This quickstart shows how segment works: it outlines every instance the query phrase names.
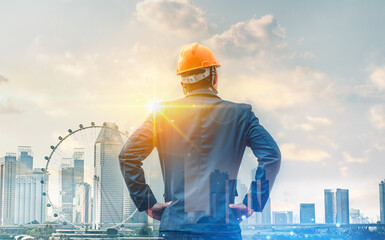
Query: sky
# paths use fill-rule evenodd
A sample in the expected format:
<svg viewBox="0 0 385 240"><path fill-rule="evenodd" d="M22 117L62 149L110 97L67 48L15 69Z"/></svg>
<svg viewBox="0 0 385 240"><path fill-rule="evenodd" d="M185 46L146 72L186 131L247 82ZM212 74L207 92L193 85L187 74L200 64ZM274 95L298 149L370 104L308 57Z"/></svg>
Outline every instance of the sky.
<svg viewBox="0 0 385 240"><path fill-rule="evenodd" d="M59 135L65 135L68 128L75 129L80 124L115 122L121 130L132 131L141 124L149 113L145 106L152 100L163 101L184 97L178 78L175 74L176 59L181 48L188 43L198 42L211 48L221 63L219 70L219 96L227 100L252 104L254 112L262 124L276 140L282 152L282 165L271 196L273 210L291 210L298 215L300 203L316 203L316 222L324 222L323 190L330 188L349 188L350 207L358 209L373 222L379 217L379 182L385 179L385 34L383 30L385 6L382 1L289 1L171 0L113 1L89 0L57 0L53 1L1 0L0 5L0 158L9 152L16 152L19 145L31 145L35 158L35 167L45 167L44 156L50 153L49 146L57 144ZM238 176L245 185L250 183L250 169L257 166L257 161L249 149L247 150Z"/></svg>

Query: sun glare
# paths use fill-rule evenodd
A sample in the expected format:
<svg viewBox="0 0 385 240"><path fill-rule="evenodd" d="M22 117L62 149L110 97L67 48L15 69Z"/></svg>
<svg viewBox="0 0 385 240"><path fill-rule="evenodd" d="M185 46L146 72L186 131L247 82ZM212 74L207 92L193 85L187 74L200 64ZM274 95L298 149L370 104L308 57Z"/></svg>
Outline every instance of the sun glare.
<svg viewBox="0 0 385 240"><path fill-rule="evenodd" d="M159 111L160 105L159 101L155 100L150 101L147 105L147 108L150 113L156 112L158 109Z"/></svg>

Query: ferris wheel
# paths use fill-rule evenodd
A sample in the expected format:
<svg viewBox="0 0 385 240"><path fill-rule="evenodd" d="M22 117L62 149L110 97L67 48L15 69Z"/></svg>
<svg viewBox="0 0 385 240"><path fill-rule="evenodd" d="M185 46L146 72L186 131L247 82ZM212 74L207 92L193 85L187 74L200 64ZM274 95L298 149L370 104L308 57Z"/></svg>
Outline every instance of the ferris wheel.
<svg viewBox="0 0 385 240"><path fill-rule="evenodd" d="M128 137L128 131L124 132L120 131L115 123L105 123L102 125L97 125L93 122L88 126L84 126L80 124L77 130L68 129L68 135L58 137L59 142L55 145L50 146L51 150L49 155L44 158L47 160L46 167L41 170L44 172L44 178L45 192L42 194L46 197L47 215L47 220L58 221L79 228L85 227L99 229L120 226L127 222L134 221L138 211L131 200L120 169L118 157L119 153Z"/></svg>

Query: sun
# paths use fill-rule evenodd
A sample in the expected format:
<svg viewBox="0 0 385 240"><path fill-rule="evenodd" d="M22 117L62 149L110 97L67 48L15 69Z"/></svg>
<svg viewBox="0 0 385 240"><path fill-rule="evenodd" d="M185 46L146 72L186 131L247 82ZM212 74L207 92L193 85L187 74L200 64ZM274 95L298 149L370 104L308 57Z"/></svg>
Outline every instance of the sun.
<svg viewBox="0 0 385 240"><path fill-rule="evenodd" d="M147 104L147 108L148 112L153 113L160 109L161 106L158 100L152 99L154 100L152 100Z"/></svg>

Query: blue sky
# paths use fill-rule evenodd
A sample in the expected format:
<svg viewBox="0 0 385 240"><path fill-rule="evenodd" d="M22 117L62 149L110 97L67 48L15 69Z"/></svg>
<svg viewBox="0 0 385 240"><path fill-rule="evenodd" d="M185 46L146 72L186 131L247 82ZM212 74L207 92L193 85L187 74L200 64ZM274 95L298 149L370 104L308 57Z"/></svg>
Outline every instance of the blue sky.
<svg viewBox="0 0 385 240"><path fill-rule="evenodd" d="M147 115L147 110L136 106L145 106L151 99L166 100L183 97L175 71L175 64L178 52L183 45L197 41L209 46L221 61L219 91L221 97L233 101L250 103L261 122L271 133L280 145L283 155L282 167L272 194L272 208L278 210L288 209L298 212L300 202L316 202L316 221L323 222L323 188L349 188L351 207L360 209L364 215L375 220L379 214L378 183L384 179L385 124L385 35L383 28L385 7L382 1L215 1L148 0L142 1L93 1L81 0L39 1L20 1L1 1L0 10L0 157L7 152L15 152L18 145L31 145L35 153L36 167L44 164L43 157L49 153L49 146L57 142L57 136L81 123L114 121L123 129L132 130L140 124ZM249 181L249 169L256 166L256 161L248 150L239 176L243 182Z"/></svg>

